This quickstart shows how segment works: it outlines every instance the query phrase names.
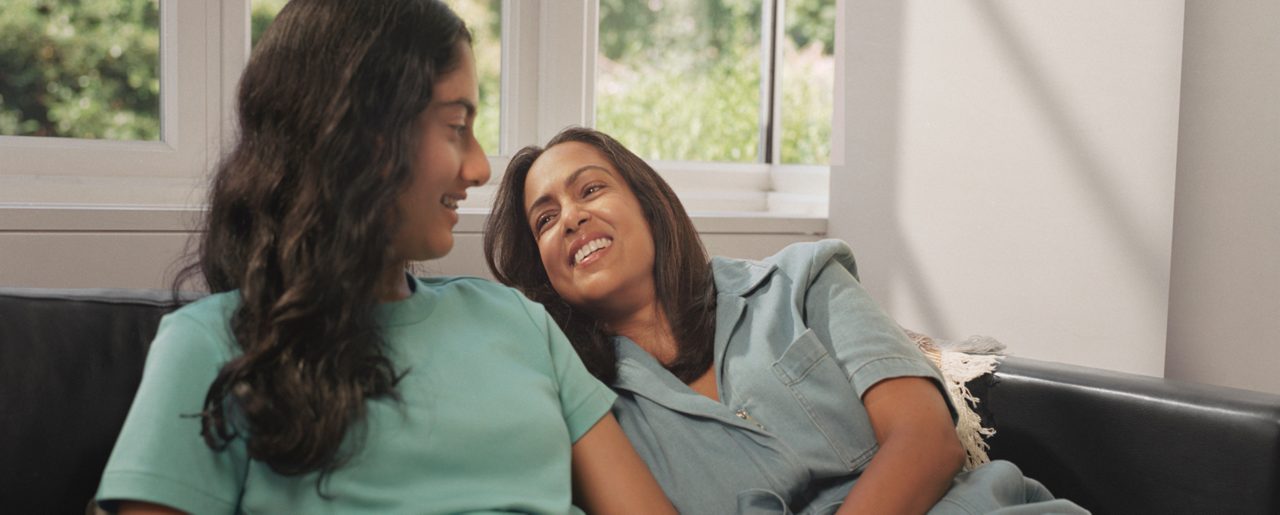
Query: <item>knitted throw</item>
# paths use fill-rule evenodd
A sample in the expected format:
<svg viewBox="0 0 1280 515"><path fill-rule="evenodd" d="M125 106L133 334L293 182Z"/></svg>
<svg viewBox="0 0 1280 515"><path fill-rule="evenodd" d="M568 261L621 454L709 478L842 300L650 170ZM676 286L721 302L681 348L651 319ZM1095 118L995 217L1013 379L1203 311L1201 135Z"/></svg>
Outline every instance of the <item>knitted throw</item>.
<svg viewBox="0 0 1280 515"><path fill-rule="evenodd" d="M907 335L941 371L947 393L957 412L956 432L966 452L966 463L963 470L970 470L990 461L987 453L988 445L985 439L995 434L995 429L981 426L981 420L974 409L981 400L973 396L966 386L967 382L985 374L994 372L1005 348L1003 344L989 337L973 336L961 341L936 340L928 336L904 329Z"/></svg>

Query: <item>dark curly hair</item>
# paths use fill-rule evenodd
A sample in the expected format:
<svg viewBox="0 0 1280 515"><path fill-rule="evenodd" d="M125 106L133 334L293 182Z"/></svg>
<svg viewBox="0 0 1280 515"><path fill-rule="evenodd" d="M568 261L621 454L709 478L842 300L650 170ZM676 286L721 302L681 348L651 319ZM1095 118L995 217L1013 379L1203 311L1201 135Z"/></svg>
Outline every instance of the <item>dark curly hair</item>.
<svg viewBox="0 0 1280 515"><path fill-rule="evenodd" d="M204 438L211 448L222 450L233 438L245 438L249 457L267 463L277 474L296 475L318 471L324 477L343 464L358 447L367 399L394 396L400 373L389 359L375 318L380 272L393 265L390 245L397 226L397 197L410 181L417 132L415 121L431 100L433 83L457 67L470 35L462 21L438 0L365 1L331 0L291 0L254 48L238 89L239 141L218 167L209 190L209 208L195 263L186 267L175 281L175 291L200 277L212 292L238 291L241 302L231 320L231 330L242 353L223 366L208 390L202 415ZM350 433L356 439L348 448L342 444Z"/></svg>
<svg viewBox="0 0 1280 515"><path fill-rule="evenodd" d="M546 149L565 142L580 142L596 148L616 169L636 196L651 230L657 254L653 272L657 298L678 342L678 354L674 361L664 366L687 384L704 374L713 362L716 295L709 259L693 224L673 190L648 164L607 134L592 129L573 127L564 130L551 139L545 147L527 146L513 156L504 174L485 228L484 248L487 265L497 280L520 290L532 300L542 303L568 337L589 371L606 384L613 384L617 373L617 358L612 336L600 321L567 303L552 287L541 261L538 247L529 225L524 207L524 187L529 170Z"/></svg>

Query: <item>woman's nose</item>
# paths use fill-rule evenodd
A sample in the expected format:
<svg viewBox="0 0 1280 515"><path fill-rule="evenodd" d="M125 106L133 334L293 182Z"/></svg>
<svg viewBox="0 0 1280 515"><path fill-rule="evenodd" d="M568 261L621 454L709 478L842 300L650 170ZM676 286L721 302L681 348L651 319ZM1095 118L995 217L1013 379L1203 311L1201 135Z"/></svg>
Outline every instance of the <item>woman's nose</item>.
<svg viewBox="0 0 1280 515"><path fill-rule="evenodd" d="M488 182L491 174L491 170L487 156L479 142L475 140L473 135L473 141L464 157L461 176L470 186L475 187L483 185Z"/></svg>
<svg viewBox="0 0 1280 515"><path fill-rule="evenodd" d="M589 213L585 210L575 205L571 204L564 207L561 215L564 225L565 231L569 233L577 232L584 223L590 219Z"/></svg>

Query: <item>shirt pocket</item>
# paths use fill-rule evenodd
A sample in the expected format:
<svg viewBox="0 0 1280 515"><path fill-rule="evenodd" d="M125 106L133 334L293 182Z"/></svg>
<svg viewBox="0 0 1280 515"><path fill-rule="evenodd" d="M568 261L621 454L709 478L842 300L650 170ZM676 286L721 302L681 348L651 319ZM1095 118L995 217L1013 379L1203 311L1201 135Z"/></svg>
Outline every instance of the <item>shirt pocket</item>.
<svg viewBox="0 0 1280 515"><path fill-rule="evenodd" d="M807 329L791 343L771 367L774 373L790 392L815 427L838 457L852 470L857 470L866 464L877 449L874 433L862 404L849 380L826 346L811 329Z"/></svg>

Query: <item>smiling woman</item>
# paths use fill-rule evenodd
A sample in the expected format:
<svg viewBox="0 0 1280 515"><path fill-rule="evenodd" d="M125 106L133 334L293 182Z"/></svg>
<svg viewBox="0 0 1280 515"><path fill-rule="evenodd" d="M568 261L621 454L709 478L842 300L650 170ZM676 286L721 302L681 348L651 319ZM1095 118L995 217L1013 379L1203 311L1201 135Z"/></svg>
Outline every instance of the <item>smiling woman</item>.
<svg viewBox="0 0 1280 515"><path fill-rule="evenodd" d="M139 388L99 486L98 503L122 513L443 513L507 511L554 513L615 513L627 508L669 514L671 507L608 411L615 396L588 373L543 309L511 289L473 277L409 277L408 262L441 258L453 249L458 202L489 179L488 161L473 129L480 107L471 34L456 14L438 0L355 3L344 0L290 0L256 45L237 92L239 140L214 174L198 253L182 278L200 278L213 293L162 319Z"/></svg>
<svg viewBox="0 0 1280 515"><path fill-rule="evenodd" d="M678 509L684 513L1081 513L1079 506L1059 500L1008 462L995 462L958 474L965 458L939 371L862 289L849 246L834 240L792 245L761 261L706 257L679 200L657 173L606 134L587 129L567 129L543 147L526 147L515 156L505 173L486 232L485 255L494 276L544 304L592 371L616 390L613 413Z"/></svg>

